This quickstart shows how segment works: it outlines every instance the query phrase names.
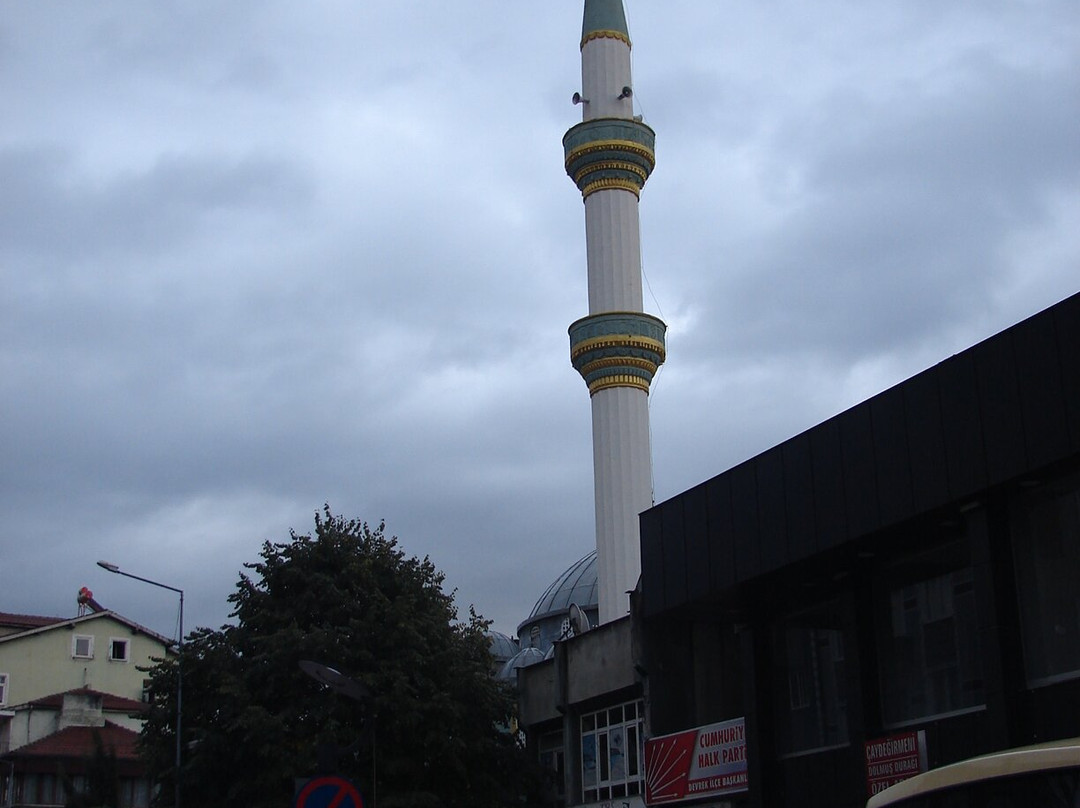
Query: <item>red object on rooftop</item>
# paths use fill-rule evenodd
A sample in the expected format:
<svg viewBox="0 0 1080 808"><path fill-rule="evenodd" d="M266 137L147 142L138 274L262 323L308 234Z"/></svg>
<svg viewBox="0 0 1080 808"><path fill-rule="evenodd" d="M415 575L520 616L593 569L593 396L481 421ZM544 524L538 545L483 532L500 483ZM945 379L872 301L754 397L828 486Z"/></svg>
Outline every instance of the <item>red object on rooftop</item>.
<svg viewBox="0 0 1080 808"><path fill-rule="evenodd" d="M77 597L77 602L80 608L79 613L81 617L88 610L95 613L106 610L93 598L93 593L88 587L84 586L79 589Z"/></svg>

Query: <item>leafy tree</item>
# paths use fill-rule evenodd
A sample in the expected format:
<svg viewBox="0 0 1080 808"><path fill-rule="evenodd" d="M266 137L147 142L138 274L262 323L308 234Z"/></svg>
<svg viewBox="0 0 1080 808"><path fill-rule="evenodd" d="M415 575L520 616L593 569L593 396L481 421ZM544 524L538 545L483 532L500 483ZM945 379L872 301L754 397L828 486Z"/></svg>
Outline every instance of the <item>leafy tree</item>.
<svg viewBox="0 0 1080 808"><path fill-rule="evenodd" d="M337 763L336 770L358 783L369 807L396 808L406 806L504 806L528 800L518 784L531 782L530 767L512 735L501 730L513 710L512 694L491 677L486 622L470 609L468 621L458 621L453 594L442 591L444 577L427 558L408 557L383 527L334 515L328 508L316 515L314 536L291 534L289 543L264 543L258 563L248 564L229 599L236 623L217 630L201 628L187 636L182 652L185 759L182 772L183 802L189 806L286 806L298 783L317 772L320 746L352 747ZM153 775L163 784L158 801L171 805L175 734L175 660L162 660L150 671L155 701L140 739ZM328 690L299 670L300 660L314 660L338 670L368 688L370 702L358 702Z"/></svg>
<svg viewBox="0 0 1080 808"><path fill-rule="evenodd" d="M107 749L99 733L93 732L94 750L93 754L86 762L85 776L83 788L77 788L71 778L62 774L61 784L65 793L65 808L109 808L120 805L120 792L117 757L112 749Z"/></svg>

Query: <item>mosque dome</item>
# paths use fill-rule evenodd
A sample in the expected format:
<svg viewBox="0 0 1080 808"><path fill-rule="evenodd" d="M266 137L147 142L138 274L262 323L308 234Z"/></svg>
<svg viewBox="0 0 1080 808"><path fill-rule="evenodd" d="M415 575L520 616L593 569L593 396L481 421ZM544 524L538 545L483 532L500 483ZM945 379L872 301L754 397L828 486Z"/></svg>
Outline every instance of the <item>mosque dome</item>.
<svg viewBox="0 0 1080 808"><path fill-rule="evenodd" d="M575 604L583 611L593 625L598 623L598 569L596 552L592 551L572 565L555 579L546 589L536 602L528 618L518 626L519 642L523 649L534 647L545 653L551 648L554 642L571 634L568 616L569 605Z"/></svg>
<svg viewBox="0 0 1080 808"><path fill-rule="evenodd" d="M593 626L598 623L598 570L596 552L593 551L577 561L555 579L537 600L528 618L518 625L518 642L493 631L488 632L492 638L491 651L496 659L499 652L512 651L511 655L503 659L496 678L506 681L514 680L519 669L551 658L555 642L573 635L569 619L570 604L577 604Z"/></svg>

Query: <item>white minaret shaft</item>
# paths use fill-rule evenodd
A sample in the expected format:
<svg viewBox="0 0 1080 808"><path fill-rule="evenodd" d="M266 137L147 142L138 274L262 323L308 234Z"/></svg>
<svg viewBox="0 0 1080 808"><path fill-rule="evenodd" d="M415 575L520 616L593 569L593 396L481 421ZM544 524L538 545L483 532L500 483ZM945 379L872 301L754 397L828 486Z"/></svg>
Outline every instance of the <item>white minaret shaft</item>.
<svg viewBox="0 0 1080 808"><path fill-rule="evenodd" d="M576 97L583 109L583 121L564 136L567 171L582 192L585 208L588 275L589 315L570 326L571 360L588 385L592 403L596 536L599 577L599 620L604 624L628 613L628 592L636 585L640 572L638 514L652 505L648 391L653 374L664 359L664 323L643 312L638 197L654 165L654 132L633 117L630 42L621 0L586 0L582 38L582 92Z"/></svg>

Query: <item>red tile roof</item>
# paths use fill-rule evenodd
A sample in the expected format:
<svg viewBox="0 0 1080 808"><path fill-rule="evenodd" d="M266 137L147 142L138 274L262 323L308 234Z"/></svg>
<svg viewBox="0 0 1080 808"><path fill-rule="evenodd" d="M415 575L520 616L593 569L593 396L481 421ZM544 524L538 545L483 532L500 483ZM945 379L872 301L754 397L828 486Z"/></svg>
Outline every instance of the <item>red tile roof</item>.
<svg viewBox="0 0 1080 808"><path fill-rule="evenodd" d="M0 612L0 626L13 628L24 630L43 627L63 622L71 618L54 617Z"/></svg>
<svg viewBox="0 0 1080 808"><path fill-rule="evenodd" d="M58 710L62 708L63 698L67 693L97 696L102 697L102 710L108 712L143 713L149 709L149 705L144 702L84 687L42 697L29 703L32 706L50 708Z"/></svg>
<svg viewBox="0 0 1080 808"><path fill-rule="evenodd" d="M129 761L138 760L137 741L138 733L107 721L103 727L72 726L16 749L4 757L13 758L46 758L86 759L92 756L95 750L94 733L100 737L105 749L111 751L119 761Z"/></svg>

